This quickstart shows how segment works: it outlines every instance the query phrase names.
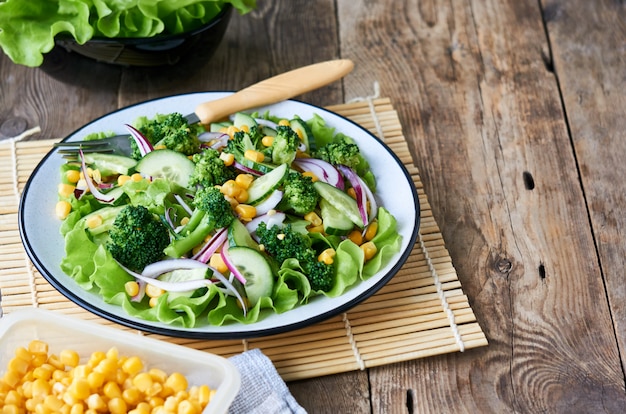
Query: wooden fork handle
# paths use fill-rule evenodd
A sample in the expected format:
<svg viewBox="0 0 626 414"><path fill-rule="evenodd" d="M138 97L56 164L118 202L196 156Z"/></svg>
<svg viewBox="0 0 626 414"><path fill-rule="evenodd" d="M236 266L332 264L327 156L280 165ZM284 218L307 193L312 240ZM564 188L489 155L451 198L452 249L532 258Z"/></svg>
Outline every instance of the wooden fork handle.
<svg viewBox="0 0 626 414"><path fill-rule="evenodd" d="M203 103L196 107L195 112L201 123L206 124L220 120L235 112L249 109L282 101L321 87L340 79L350 72L354 66L353 61L346 59L339 59L322 62L295 69L267 79L250 86L224 98Z"/></svg>

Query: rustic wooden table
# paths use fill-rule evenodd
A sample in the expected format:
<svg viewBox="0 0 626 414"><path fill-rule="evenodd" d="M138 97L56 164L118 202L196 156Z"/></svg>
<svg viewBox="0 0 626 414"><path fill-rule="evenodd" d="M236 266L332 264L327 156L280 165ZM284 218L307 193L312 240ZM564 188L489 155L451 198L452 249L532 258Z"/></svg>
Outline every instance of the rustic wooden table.
<svg viewBox="0 0 626 414"><path fill-rule="evenodd" d="M487 347L366 370L288 383L295 397L309 412L431 412L435 413L516 412L626 412L625 371L626 357L626 284L624 280L626 217L626 185L626 4L617 0L396 1L332 0L260 1L258 10L246 16L234 16L223 43L210 61L198 55L172 67L153 69L126 68L99 63L59 50L52 51L40 69L15 66L5 55L0 56L0 139L39 125L43 133L30 139L63 137L90 120L122 106L160 96L193 91L238 89L261 79L308 63L340 57L353 59L357 67L345 80L298 98L315 104L328 105L374 94L376 83L397 109L424 186L465 292L490 343Z"/></svg>

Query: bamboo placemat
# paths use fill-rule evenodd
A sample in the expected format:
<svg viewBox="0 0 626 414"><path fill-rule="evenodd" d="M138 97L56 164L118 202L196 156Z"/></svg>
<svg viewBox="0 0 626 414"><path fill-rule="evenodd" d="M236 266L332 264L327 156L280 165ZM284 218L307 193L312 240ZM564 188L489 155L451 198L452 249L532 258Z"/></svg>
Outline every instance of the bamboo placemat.
<svg viewBox="0 0 626 414"><path fill-rule="evenodd" d="M323 322L293 332L248 340L193 340L145 334L156 338L228 357L258 347L272 360L281 376L288 381L356 370L484 346L487 342L464 293L423 189L418 170L414 165L396 112L389 99L381 98L328 107L363 126L382 139L399 156L411 175L417 190L421 207L421 225L418 239L406 264L380 291L348 312ZM57 292L37 271L28 258L20 241L17 224L19 196L30 174L55 140L21 141L12 140L0 142L0 286L3 311L7 313L20 308L33 306L52 310L124 329L129 329L102 319L79 307Z"/></svg>

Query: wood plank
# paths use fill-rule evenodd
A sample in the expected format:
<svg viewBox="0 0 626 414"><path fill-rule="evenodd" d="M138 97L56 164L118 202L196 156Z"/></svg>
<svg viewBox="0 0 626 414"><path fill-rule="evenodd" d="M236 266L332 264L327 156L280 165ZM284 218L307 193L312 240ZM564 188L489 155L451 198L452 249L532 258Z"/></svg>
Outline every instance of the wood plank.
<svg viewBox="0 0 626 414"><path fill-rule="evenodd" d="M0 106L0 139L17 135L28 129L38 126L42 129L41 133L28 138L27 140L64 137L91 120L117 108L117 89L122 69L104 64L97 63L74 54L70 54L59 48L56 48L45 56L44 63L40 68L26 68L14 64L6 57L0 58L0 71L2 78L0 85L0 92L3 102L11 104Z"/></svg>
<svg viewBox="0 0 626 414"><path fill-rule="evenodd" d="M345 57L356 59L356 72L345 81L347 99L371 94L372 86L378 80L383 95L390 96L398 112L424 182L425 189L464 288L491 345L462 355L454 354L369 370L374 412L434 412L537 412L568 407L571 411L604 412L625 405L624 382L597 258L555 76L544 64L548 46L539 3L528 0L472 2L364 2L339 2L341 48ZM582 375L589 380L582 382L575 379Z"/></svg>
<svg viewBox="0 0 626 414"><path fill-rule="evenodd" d="M622 363L626 365L626 285L623 280L626 252L623 235L626 230L626 218L621 212L624 203L626 167L623 157L626 152L626 55L626 3L607 0L589 2L582 0L568 1L542 1L546 23L551 43L554 68L557 72L572 138L600 257L600 264L607 286L607 291L621 352Z"/></svg>

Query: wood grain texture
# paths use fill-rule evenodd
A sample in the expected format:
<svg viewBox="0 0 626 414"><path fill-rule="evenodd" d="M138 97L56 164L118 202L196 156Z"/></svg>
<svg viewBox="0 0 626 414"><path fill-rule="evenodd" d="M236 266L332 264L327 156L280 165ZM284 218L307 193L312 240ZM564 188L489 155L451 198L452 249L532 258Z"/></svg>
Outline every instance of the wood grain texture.
<svg viewBox="0 0 626 414"><path fill-rule="evenodd" d="M490 342L490 347L462 355L454 355L402 364L403 374L383 368L369 370L374 412L402 412L408 403L417 412L546 412L563 410L609 412L625 407L624 382L595 249L556 79L544 61L549 52L540 6L534 1L510 1L501 2L419 1L393 2L339 1L343 57L355 59L357 72L345 81L347 98L365 94L374 81L380 82L382 94L397 102L405 133L410 139L434 212L470 300Z"/></svg>
<svg viewBox="0 0 626 414"><path fill-rule="evenodd" d="M623 282L624 256L624 193L626 45L624 1L616 0L447 0L283 0L259 2L259 9L246 17L235 14L223 43L209 62L201 54L178 66L159 70L114 67L55 50L40 69L21 68L0 55L0 139L39 124L43 133L33 139L64 136L94 118L119 107L155 97L192 91L238 89L271 75L309 63L339 57L354 59L357 68L344 81L300 98L315 104L327 105L373 94L378 81L381 96L389 97L398 112L428 197L469 301L490 341L489 347L345 374L289 383L296 398L310 412L440 413L563 412L626 412L626 398L623 367L626 363L626 289Z"/></svg>
<svg viewBox="0 0 626 414"><path fill-rule="evenodd" d="M26 68L15 65L3 55L0 61L0 92L3 102L11 103L0 107L0 138L5 138L15 132L20 133L24 130L39 126L42 130L40 138L64 137L91 120L117 108L117 86L119 82L120 70L69 54L60 49L55 49L45 56L44 64L39 68Z"/></svg>
<svg viewBox="0 0 626 414"><path fill-rule="evenodd" d="M588 205L595 238L600 257L600 265L606 281L608 296L616 328L623 363L626 363L626 285L623 278L626 253L623 234L626 230L626 220L621 212L625 200L626 188L623 178L626 174L626 165L623 160L623 155L626 151L626 119L624 115L626 104L626 3L615 1L599 1L592 3L581 1L547 1L542 4L552 48L555 70L558 74L569 125Z"/></svg>

